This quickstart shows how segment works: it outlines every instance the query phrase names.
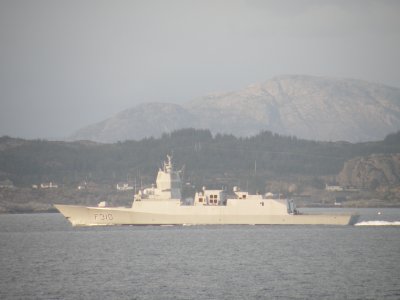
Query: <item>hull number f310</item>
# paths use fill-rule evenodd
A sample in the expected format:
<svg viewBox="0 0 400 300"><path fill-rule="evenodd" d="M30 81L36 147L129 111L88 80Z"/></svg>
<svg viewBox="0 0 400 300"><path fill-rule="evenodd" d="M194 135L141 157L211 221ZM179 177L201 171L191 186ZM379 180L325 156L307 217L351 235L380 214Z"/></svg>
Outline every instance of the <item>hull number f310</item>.
<svg viewBox="0 0 400 300"><path fill-rule="evenodd" d="M113 215L110 213L97 213L99 214L94 214L94 219L97 221L104 221L113 220Z"/></svg>

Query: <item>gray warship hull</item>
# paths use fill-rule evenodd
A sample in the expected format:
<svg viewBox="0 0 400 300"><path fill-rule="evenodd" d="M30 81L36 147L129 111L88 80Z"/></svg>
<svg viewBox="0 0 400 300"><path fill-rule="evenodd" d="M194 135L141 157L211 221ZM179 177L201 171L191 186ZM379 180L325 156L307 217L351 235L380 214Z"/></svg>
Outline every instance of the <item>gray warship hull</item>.
<svg viewBox="0 0 400 300"><path fill-rule="evenodd" d="M221 225L225 224L260 225L352 225L357 223L358 215L342 214L296 214L276 215L268 214L239 212L223 206L219 207L200 207L182 206L173 211L155 212L140 210L136 210L133 208L108 208L90 207L67 205L55 205L58 210L70 221L73 226L121 225L209 225L216 224Z"/></svg>

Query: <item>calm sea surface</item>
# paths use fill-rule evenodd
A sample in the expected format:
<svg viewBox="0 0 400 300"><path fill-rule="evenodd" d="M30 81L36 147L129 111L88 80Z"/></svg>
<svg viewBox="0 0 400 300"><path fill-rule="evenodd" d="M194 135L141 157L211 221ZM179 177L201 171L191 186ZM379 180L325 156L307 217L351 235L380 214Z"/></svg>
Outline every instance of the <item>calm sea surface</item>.
<svg viewBox="0 0 400 300"><path fill-rule="evenodd" d="M370 226L393 224L400 219L400 209L357 209L367 226L173 226L169 227L145 226L74 228L59 214L0 215L0 299L276 299L400 299L400 226Z"/></svg>

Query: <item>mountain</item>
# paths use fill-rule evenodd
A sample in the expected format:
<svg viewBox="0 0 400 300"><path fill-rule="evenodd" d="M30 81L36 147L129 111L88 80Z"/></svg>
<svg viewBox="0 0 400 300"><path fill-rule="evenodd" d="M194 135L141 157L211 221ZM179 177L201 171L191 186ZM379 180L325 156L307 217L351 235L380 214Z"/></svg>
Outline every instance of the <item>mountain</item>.
<svg viewBox="0 0 400 300"><path fill-rule="evenodd" d="M238 136L255 135L264 129L284 135L293 135L300 138L325 141L342 141L357 142L383 139L387 134L400 130L400 89L353 79L342 79L297 75L288 75L274 78L262 83L253 84L240 91L210 95L193 100L181 105L166 103L148 103L135 106L99 123L80 129L71 136L70 140L80 140L85 139L102 142L112 142L153 136L157 137L166 132L188 127L209 129L214 133L229 133Z"/></svg>
<svg viewBox="0 0 400 300"><path fill-rule="evenodd" d="M158 137L164 132L170 132L183 127L191 127L193 118L186 109L176 104L164 103L149 103L145 104L140 104L132 108L123 111L110 118L96 124L90 125L79 130L68 139L71 140L89 140L101 142L112 143L117 141L132 140L138 140L145 137Z"/></svg>

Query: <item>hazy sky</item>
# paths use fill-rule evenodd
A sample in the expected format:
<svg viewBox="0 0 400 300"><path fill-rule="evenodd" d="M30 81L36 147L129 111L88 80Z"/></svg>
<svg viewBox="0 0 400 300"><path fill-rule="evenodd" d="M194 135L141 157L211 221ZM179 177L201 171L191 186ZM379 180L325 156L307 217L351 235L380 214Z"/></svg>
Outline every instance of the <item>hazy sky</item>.
<svg viewBox="0 0 400 300"><path fill-rule="evenodd" d="M282 0L228 1L177 1L173 0L113 1L0 0L0 134L29 138L54 138L68 135L78 128L101 120L138 103L151 101L180 103L213 92L238 90L254 82L264 81L277 75L288 74L301 74L362 79L400 87L400 1L321 1Z"/></svg>

